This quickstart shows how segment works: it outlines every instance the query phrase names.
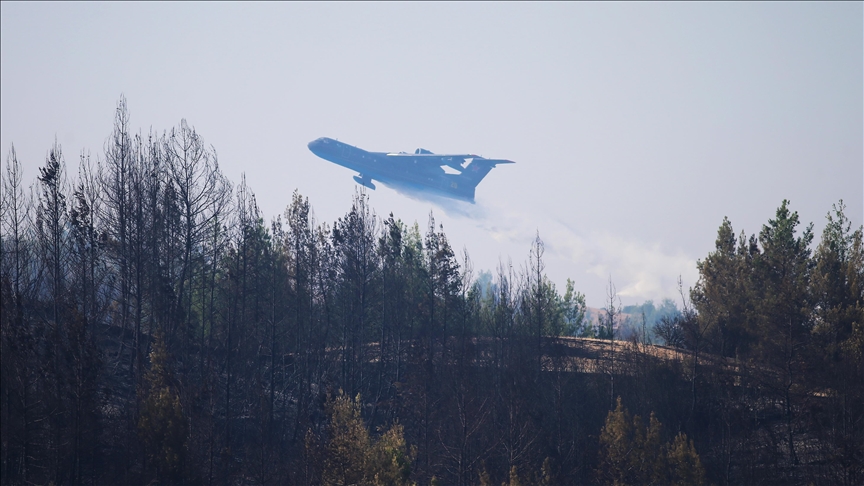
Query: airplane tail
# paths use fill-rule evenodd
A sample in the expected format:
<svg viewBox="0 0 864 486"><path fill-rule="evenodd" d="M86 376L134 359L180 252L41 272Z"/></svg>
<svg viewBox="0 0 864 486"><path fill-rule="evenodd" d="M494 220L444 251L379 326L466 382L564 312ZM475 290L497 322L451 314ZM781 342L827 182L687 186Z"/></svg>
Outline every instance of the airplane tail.
<svg viewBox="0 0 864 486"><path fill-rule="evenodd" d="M463 183L469 185L473 188L477 186L488 173L498 164L510 164L514 163L513 161L500 159L486 159L478 157L475 157L465 168L459 176Z"/></svg>

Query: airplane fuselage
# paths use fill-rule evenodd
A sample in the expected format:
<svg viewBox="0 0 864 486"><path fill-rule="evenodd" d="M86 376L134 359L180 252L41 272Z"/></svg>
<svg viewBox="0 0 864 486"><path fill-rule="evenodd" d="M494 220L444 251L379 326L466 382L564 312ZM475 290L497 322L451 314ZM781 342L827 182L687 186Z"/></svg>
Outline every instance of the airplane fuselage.
<svg viewBox="0 0 864 486"><path fill-rule="evenodd" d="M423 149L418 149L414 154L402 153L370 152L348 144L324 137L309 143L309 149L319 157L357 172L359 176L354 177L356 182L374 190L373 179L398 190L433 192L448 197L474 202L474 190L477 184L496 164L513 163L505 160L492 160L472 155L445 155L433 154Z"/></svg>

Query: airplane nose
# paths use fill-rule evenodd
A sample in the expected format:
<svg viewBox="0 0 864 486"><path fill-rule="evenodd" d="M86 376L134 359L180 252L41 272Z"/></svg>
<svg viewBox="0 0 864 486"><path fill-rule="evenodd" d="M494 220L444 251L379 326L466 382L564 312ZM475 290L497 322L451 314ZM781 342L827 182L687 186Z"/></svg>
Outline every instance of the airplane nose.
<svg viewBox="0 0 864 486"><path fill-rule="evenodd" d="M327 137L321 137L317 139L316 139L309 143L310 147L314 144L317 146L325 146L334 140Z"/></svg>
<svg viewBox="0 0 864 486"><path fill-rule="evenodd" d="M308 147L310 151L317 155L325 148L325 141L323 137L312 141L308 143Z"/></svg>

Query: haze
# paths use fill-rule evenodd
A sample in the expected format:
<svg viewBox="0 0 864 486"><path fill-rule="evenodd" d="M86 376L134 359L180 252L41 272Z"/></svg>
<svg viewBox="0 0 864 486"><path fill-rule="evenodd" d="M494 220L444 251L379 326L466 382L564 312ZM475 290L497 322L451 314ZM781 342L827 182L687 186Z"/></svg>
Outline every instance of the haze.
<svg viewBox="0 0 864 486"><path fill-rule="evenodd" d="M408 198L380 185L368 194L380 217L388 214L425 228L431 210L456 249L467 248L476 270L494 270L499 261L522 265L537 231L546 244L546 270L562 291L565 278L572 278L592 306L601 307L610 277L625 304L675 296L679 274L687 288L696 282L696 261L712 251L718 226L727 215L737 232L758 233L785 197L804 223L814 222L818 241L826 212L842 198L854 227L864 220L864 98L862 3L459 3L274 3L2 3L0 133L3 160L14 142L26 181L33 181L56 135L73 177L82 148L100 158L121 92L128 99L132 127L161 132L186 119L218 152L221 169L236 184L244 172L267 220L283 212L294 189L311 199L318 221L331 223L348 211L356 186L348 170L316 158L305 145L323 135L372 151L412 151L420 146L437 153L474 153L518 162L494 169L477 188L477 205L446 205Z"/></svg>

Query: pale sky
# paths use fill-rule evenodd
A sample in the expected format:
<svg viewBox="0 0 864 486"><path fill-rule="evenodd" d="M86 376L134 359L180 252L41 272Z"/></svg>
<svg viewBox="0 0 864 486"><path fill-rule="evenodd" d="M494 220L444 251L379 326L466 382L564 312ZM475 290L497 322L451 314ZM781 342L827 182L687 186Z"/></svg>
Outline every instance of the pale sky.
<svg viewBox="0 0 864 486"><path fill-rule="evenodd" d="M518 162L494 169L477 188L476 206L447 206L407 198L379 184L369 199L380 217L389 214L425 229L431 209L457 251L467 248L476 270L494 270L500 260L522 266L536 231L546 243L546 272L562 291L565 279L572 278L591 306L602 307L610 276L625 304L675 296L679 274L688 288L697 281L696 262L711 252L721 219L728 215L736 232L758 233L785 197L804 223L814 222L817 242L832 204L843 198L854 226L862 225L864 210L864 10L861 3L283 3L2 3L0 32L0 146L4 163L13 142L28 183L34 180L55 137L63 147L71 178L77 174L77 159L83 148L101 158L119 96L125 94L135 129L166 131L185 118L218 153L223 172L236 184L244 172L267 220L284 211L295 188L310 199L319 221L331 223L350 209L355 173L313 156L305 144L324 135L372 151L412 151L420 146L437 153L474 153Z"/></svg>

